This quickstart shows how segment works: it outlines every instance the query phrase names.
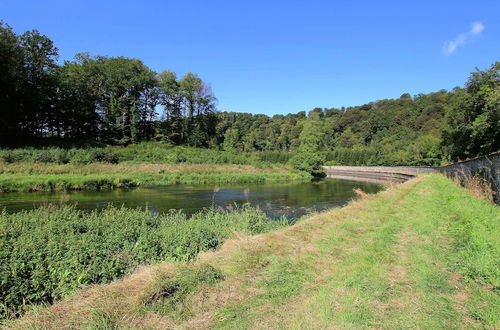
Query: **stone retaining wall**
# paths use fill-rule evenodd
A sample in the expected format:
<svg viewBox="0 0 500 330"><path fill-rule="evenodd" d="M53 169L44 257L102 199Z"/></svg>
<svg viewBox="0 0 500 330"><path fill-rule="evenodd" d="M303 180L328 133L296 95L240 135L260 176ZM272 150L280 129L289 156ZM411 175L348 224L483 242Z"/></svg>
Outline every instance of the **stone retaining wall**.
<svg viewBox="0 0 500 330"><path fill-rule="evenodd" d="M478 174L490 179L493 184L493 187L497 193L500 191L500 152L466 161L456 163L436 168L439 171L447 174L448 176L460 179L464 179L472 176Z"/></svg>

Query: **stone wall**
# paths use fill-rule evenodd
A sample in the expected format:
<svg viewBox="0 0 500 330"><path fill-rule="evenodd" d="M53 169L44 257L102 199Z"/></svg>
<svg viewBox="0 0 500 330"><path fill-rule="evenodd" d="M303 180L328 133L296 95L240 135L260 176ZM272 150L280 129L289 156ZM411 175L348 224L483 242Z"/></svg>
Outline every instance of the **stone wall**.
<svg viewBox="0 0 500 330"><path fill-rule="evenodd" d="M490 155L452 164L445 166L434 168L441 172L447 174L448 176L462 180L477 174L489 179L493 183L493 187L496 192L500 192L500 152Z"/></svg>

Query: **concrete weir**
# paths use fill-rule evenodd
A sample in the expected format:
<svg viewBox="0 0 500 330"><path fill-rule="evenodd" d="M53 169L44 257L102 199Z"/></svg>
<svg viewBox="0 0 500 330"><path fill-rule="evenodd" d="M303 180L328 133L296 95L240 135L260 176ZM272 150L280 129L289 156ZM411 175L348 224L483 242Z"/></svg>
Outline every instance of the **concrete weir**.
<svg viewBox="0 0 500 330"><path fill-rule="evenodd" d="M324 166L327 177L333 178L353 180L366 181L378 183L395 182L403 182L411 178L420 173L442 173L450 177L463 180L475 175L479 175L491 182L493 190L498 192L500 187L500 152L485 156L444 166L434 167L416 167L398 166L394 167L380 166Z"/></svg>
<svg viewBox="0 0 500 330"><path fill-rule="evenodd" d="M393 182L400 183L408 180L415 176L418 173L424 173L435 172L435 169L431 168L401 167L380 167L334 166L324 166L327 177L332 178L378 183L382 183Z"/></svg>

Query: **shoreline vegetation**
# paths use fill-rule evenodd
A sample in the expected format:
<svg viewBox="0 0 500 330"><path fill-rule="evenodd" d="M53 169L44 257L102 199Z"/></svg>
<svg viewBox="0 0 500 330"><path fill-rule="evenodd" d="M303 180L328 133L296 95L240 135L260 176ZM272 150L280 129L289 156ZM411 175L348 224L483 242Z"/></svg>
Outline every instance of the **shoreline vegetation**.
<svg viewBox="0 0 500 330"><path fill-rule="evenodd" d="M275 220L269 218L260 210L244 206L232 210L210 209L188 216L181 211L155 215L150 214L147 209L118 207L111 206L101 211L85 212L69 206L48 205L34 210L24 211L12 214L0 213L0 243L2 262L0 269L0 319L11 318L21 315L26 308L35 303L50 303L82 287L109 282L125 275L138 266L163 261L192 261L200 252L218 248L227 238L232 237L235 232L242 234L258 234L289 225L286 218Z"/></svg>
<svg viewBox="0 0 500 330"><path fill-rule="evenodd" d="M258 168L248 165L179 165L157 164L107 164L71 165L16 164L16 166L0 163L0 192L37 191L95 190L125 188L131 188L139 186L158 185L191 184L261 183L270 182L305 181L312 179L310 174L284 167Z"/></svg>
<svg viewBox="0 0 500 330"><path fill-rule="evenodd" d="M238 154L222 151L185 147L174 147L158 143L142 143L142 144L119 148L114 147L79 149L64 149L60 148L0 150L0 192L33 191L94 190L122 188L128 188L149 185L197 184L258 183L271 182L302 181L311 180L311 174L297 170L286 164L286 156L275 153L256 153Z"/></svg>
<svg viewBox="0 0 500 330"><path fill-rule="evenodd" d="M497 262L500 255L500 246L496 236L499 230L500 208L473 196L465 189L441 175L431 174L421 176L373 195L364 196L345 207L309 216L291 226L255 236L247 236L269 229L265 220L257 215L260 230L250 230L253 217L236 221L236 229L215 244L205 246L218 251L203 253L195 258L178 258L191 261L163 262L150 266L141 267L133 274L110 284L93 286L68 295L52 306L31 308L23 318L5 324L12 328L50 328L106 326L117 328L124 326L156 328L174 327L217 328L235 328L269 327L278 323L285 328L320 328L335 325L341 327L421 328L446 327L494 327L499 324L500 278ZM4 214L6 227L12 233L29 223L27 215L46 214L42 219L59 219L52 222L54 231L59 231L61 215L66 214L66 218L77 219L72 209L52 210L45 209L14 215ZM74 227L72 237L84 236L85 230L76 230L90 222L80 220L67 223ZM205 220L188 222L195 228L205 225ZM108 210L108 216L121 212L125 216L128 210ZM160 246L186 246L163 242ZM118 224L112 221L103 231ZM119 239L124 244L137 241ZM114 256L102 256L116 262ZM129 250L119 249L121 256ZM120 230L117 237L127 230Z"/></svg>

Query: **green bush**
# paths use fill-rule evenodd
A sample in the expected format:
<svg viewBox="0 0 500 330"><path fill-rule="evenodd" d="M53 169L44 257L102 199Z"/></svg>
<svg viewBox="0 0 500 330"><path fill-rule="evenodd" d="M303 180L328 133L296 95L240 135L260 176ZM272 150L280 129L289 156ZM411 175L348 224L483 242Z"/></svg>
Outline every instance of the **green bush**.
<svg viewBox="0 0 500 330"><path fill-rule="evenodd" d="M116 163L124 162L135 163L161 163L176 164L180 163L193 164L237 164L260 165L260 166L279 163L284 164L291 157L285 153L238 153L213 149L208 149L182 146L172 147L171 145L158 142L148 142L146 143L134 144L124 147L85 148L81 149L74 148L70 149L55 148L37 149L32 148L8 150L0 150L0 157L4 162L9 163L25 162L28 163L36 162L66 164L64 163L81 164L88 164L97 162Z"/></svg>
<svg viewBox="0 0 500 330"><path fill-rule="evenodd" d="M315 176L319 176L324 172L322 166L325 161L324 157L321 153L309 152L298 152L290 161L294 168L300 171L304 171L309 173Z"/></svg>
<svg viewBox="0 0 500 330"><path fill-rule="evenodd" d="M255 234L281 227L287 224L287 220L277 221L270 220L260 211L249 208L243 208L232 212L209 210L188 217L182 213L153 215L147 210L110 207L104 210L87 213L71 207L47 207L13 214L0 213L0 318L15 317L21 314L27 305L35 303L50 303L84 285L109 282L128 273L139 265L166 260L181 261L193 260L200 252L217 248L235 232Z"/></svg>
<svg viewBox="0 0 500 330"><path fill-rule="evenodd" d="M33 161L32 156L32 151L29 149L17 149L13 150L3 150L1 154L1 157L3 161L7 163L26 162L31 162Z"/></svg>

